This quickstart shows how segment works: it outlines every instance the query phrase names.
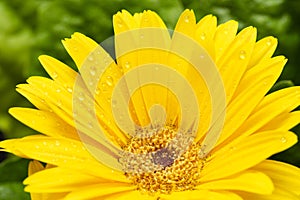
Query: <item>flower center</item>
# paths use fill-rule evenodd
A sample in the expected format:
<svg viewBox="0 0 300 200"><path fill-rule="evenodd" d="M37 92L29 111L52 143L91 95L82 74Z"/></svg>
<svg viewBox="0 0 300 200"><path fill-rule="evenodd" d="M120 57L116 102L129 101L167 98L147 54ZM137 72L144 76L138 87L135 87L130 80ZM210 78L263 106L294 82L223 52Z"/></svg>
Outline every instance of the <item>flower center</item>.
<svg viewBox="0 0 300 200"><path fill-rule="evenodd" d="M126 153L120 160L124 168L125 174L137 187L142 193L146 193L152 195L157 194L170 194L171 192L189 190L194 188L199 183L200 173L206 160L199 157L200 146L196 144L188 137L184 135L179 136L172 126L159 129L154 129L155 134L143 138L133 137L123 149ZM143 133L147 134L147 131L142 131Z"/></svg>

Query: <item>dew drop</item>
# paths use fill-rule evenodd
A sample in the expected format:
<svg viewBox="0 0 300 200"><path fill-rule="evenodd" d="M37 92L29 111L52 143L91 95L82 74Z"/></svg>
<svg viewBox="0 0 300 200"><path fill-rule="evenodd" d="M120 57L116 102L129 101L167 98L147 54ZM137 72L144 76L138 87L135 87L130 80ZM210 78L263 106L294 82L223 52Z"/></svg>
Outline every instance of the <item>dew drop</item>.
<svg viewBox="0 0 300 200"><path fill-rule="evenodd" d="M124 66L125 66L126 69L129 69L130 67L130 62L126 61Z"/></svg>
<svg viewBox="0 0 300 200"><path fill-rule="evenodd" d="M90 69L90 75L95 76L96 72L95 66L91 66Z"/></svg>
<svg viewBox="0 0 300 200"><path fill-rule="evenodd" d="M89 56L88 59L89 61L93 61L94 60L93 56Z"/></svg>
<svg viewBox="0 0 300 200"><path fill-rule="evenodd" d="M58 87L56 90L57 93L60 93L61 91Z"/></svg>
<svg viewBox="0 0 300 200"><path fill-rule="evenodd" d="M74 92L72 91L74 90L70 87L67 87L67 91L70 93Z"/></svg>
<svg viewBox="0 0 300 200"><path fill-rule="evenodd" d="M92 122L88 122L88 127L92 129L93 127L93 123Z"/></svg>
<svg viewBox="0 0 300 200"><path fill-rule="evenodd" d="M95 85L94 84L94 83L91 79L89 82L90 87L91 86Z"/></svg>
<svg viewBox="0 0 300 200"><path fill-rule="evenodd" d="M204 59L205 57L202 53L200 56L200 59Z"/></svg>
<svg viewBox="0 0 300 200"><path fill-rule="evenodd" d="M288 140L284 137L281 137L280 141L283 143L286 143L287 141Z"/></svg>
<svg viewBox="0 0 300 200"><path fill-rule="evenodd" d="M78 97L79 101L83 101L85 99L83 93L79 93L79 96Z"/></svg>
<svg viewBox="0 0 300 200"><path fill-rule="evenodd" d="M62 104L61 100L58 100L57 103L58 106L62 106Z"/></svg>
<svg viewBox="0 0 300 200"><path fill-rule="evenodd" d="M266 46L271 46L272 44L272 40L270 39L268 39L266 43L268 45Z"/></svg>
<svg viewBox="0 0 300 200"><path fill-rule="evenodd" d="M189 16L185 16L184 18L184 22L189 23L190 21L190 17Z"/></svg>
<svg viewBox="0 0 300 200"><path fill-rule="evenodd" d="M53 72L52 75L53 79L54 79L58 78L58 74L55 72Z"/></svg>
<svg viewBox="0 0 300 200"><path fill-rule="evenodd" d="M112 100L112 107L116 107L117 103L117 101L116 100Z"/></svg>
<svg viewBox="0 0 300 200"><path fill-rule="evenodd" d="M123 22L120 20L117 21L117 26L120 28L124 27L123 26Z"/></svg>
<svg viewBox="0 0 300 200"><path fill-rule="evenodd" d="M100 91L97 87L95 90L95 94L98 95L99 95Z"/></svg>
<svg viewBox="0 0 300 200"><path fill-rule="evenodd" d="M105 82L101 84L101 89L104 93L105 92L108 90L108 86L106 82Z"/></svg>
<svg viewBox="0 0 300 200"><path fill-rule="evenodd" d="M60 142L59 141L55 141L55 145L58 146L60 146Z"/></svg>
<svg viewBox="0 0 300 200"><path fill-rule="evenodd" d="M227 33L229 33L227 28L225 29L224 30L224 34L227 35L229 34Z"/></svg>
<svg viewBox="0 0 300 200"><path fill-rule="evenodd" d="M107 85L109 86L113 86L113 78L111 76L107 76L106 81Z"/></svg>
<svg viewBox="0 0 300 200"><path fill-rule="evenodd" d="M246 52L243 50L241 50L240 53L239 58L243 60L246 59Z"/></svg>
<svg viewBox="0 0 300 200"><path fill-rule="evenodd" d="M206 38L206 35L203 31L200 35L200 39L203 40L207 39Z"/></svg>

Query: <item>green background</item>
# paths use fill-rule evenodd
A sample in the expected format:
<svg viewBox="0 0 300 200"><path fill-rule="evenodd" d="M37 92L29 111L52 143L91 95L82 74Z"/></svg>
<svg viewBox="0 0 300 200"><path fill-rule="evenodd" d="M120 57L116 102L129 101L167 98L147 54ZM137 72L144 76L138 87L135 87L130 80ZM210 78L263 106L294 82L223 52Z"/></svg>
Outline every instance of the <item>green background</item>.
<svg viewBox="0 0 300 200"><path fill-rule="evenodd" d="M68 37L76 31L80 32L100 42L113 34L112 27L112 15L122 9L127 9L132 13L150 9L156 11L163 19L170 29L174 28L177 19L182 11L186 8L193 9L198 19L207 14L217 15L219 24L233 18L238 21L240 29L250 25L257 27L258 31L258 38L272 35L279 38L279 46L275 54L284 54L289 60L283 72L279 82L273 90L300 84L300 58L299 54L300 46L300 1L296 0L168 0L77 0L2 0L0 4L0 132L7 138L19 137L34 133L31 129L25 127L8 115L7 111L9 107L18 106L32 106L25 99L15 92L15 86L19 83L24 83L27 78L32 75L40 75L47 76L38 62L37 57L42 54L47 54L65 62L74 68L74 64L61 45L61 39ZM0 200L8 200L29 199L29 195L22 192L23 188L21 181L26 177L28 161L11 156L5 155L6 159L0 165ZM300 145L295 145L294 147L283 153L274 156L273 158L300 166ZM300 128L296 127L294 131L300 134ZM3 153L0 157L3 159Z"/></svg>

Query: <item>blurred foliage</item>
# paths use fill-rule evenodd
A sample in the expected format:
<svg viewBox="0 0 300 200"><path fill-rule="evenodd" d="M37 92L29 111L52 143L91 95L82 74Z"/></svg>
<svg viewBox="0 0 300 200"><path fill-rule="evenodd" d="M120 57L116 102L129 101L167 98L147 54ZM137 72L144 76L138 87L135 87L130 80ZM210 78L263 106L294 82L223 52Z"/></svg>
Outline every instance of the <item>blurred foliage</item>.
<svg viewBox="0 0 300 200"><path fill-rule="evenodd" d="M294 0L142 0L91 0L87 1L81 0L25 0L1 0L0 5L0 104L0 131L4 133L6 138L18 137L33 133L32 130L22 125L7 114L8 107L19 106L31 106L26 100L15 92L15 85L24 82L30 75L40 75L47 76L38 62L37 57L42 54L47 54L57 58L73 67L75 66L59 41L77 31L87 35L99 42L112 35L112 15L123 9L127 9L132 13L150 9L156 11L164 20L169 28L174 28L177 18L185 8L193 9L198 19L207 14L217 15L219 23L235 18L239 23L239 28L251 25L257 27L259 38L271 35L279 38L279 46L276 52L277 55L282 54L288 57L289 61L280 79L285 80L292 80L278 83L272 90L290 86L294 83L300 85L300 56L298 56L300 48L300 1ZM8 159L0 165L0 174L11 174L11 179L6 176L0 178L0 199L27 199L26 195L17 193L23 186L19 183L24 177L24 169L16 167L16 163L21 162L20 166L24 167L26 163L21 160L12 160ZM300 167L300 147L297 145L290 150L275 156L276 159L287 161ZM300 134L300 127L293 129Z"/></svg>

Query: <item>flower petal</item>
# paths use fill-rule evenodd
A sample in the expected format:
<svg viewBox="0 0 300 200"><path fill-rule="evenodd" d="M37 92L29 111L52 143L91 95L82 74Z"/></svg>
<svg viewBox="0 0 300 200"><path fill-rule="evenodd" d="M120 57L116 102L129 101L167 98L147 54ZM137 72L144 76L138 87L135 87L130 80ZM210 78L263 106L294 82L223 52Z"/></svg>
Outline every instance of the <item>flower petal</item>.
<svg viewBox="0 0 300 200"><path fill-rule="evenodd" d="M201 183L195 188L202 190L237 190L251 192L259 194L272 194L274 188L273 184L271 180L268 176L261 172L252 170L247 170L243 172L227 178L209 182L205 183Z"/></svg>
<svg viewBox="0 0 300 200"><path fill-rule="evenodd" d="M251 56L251 58L248 65L248 69L252 68L254 66L265 59L270 58L272 58L271 57L275 51L278 42L276 38L269 36L270 37L266 37L260 40L255 44L253 52Z"/></svg>
<svg viewBox="0 0 300 200"><path fill-rule="evenodd" d="M46 55L41 55L43 56L39 56L39 60L42 65L47 72L51 77L51 78L57 82L61 85L65 87L68 92L72 93L75 80L78 75L78 73L73 70L73 69L61 62L56 59Z"/></svg>
<svg viewBox="0 0 300 200"><path fill-rule="evenodd" d="M294 193L297 195L300 195L300 169L296 167L282 162L270 160L266 160L254 167L255 168L252 169L261 171L270 177L274 183L275 187L279 187Z"/></svg>
<svg viewBox="0 0 300 200"><path fill-rule="evenodd" d="M67 192L75 190L76 188L80 188L83 185L90 185L98 183L110 183L113 181L103 179L74 170L71 170L67 168L57 167L47 169L36 173L32 175L25 179L23 183L29 186L26 186L25 191L29 192L38 193L52 193Z"/></svg>
<svg viewBox="0 0 300 200"><path fill-rule="evenodd" d="M204 182L230 176L236 173L238 173L251 167L259 163L270 156L274 154L282 151L294 145L297 141L297 137L294 133L290 132L282 131L268 131L254 134L243 139L245 140L236 141L214 153L211 158L211 160L207 163L202 172L204 176L201 178Z"/></svg>
<svg viewBox="0 0 300 200"><path fill-rule="evenodd" d="M226 119L223 130L222 134L218 142L219 144L232 135L244 122L248 118L251 113L260 102L271 87L276 81L279 76L284 65L286 61L283 56L270 59L254 67L250 70L245 73L232 99L227 108ZM237 137L237 135L234 136Z"/></svg>
<svg viewBox="0 0 300 200"><path fill-rule="evenodd" d="M128 181L122 172L114 170L102 164L98 161L86 150L81 142L75 140L64 138L56 138L39 135L35 135L31 136L28 136L20 139L8 140L0 143L0 147L7 149L9 151L11 151L15 154L20 152L30 158L54 165L78 170L105 179L110 180L114 180L122 182L128 182Z"/></svg>
<svg viewBox="0 0 300 200"><path fill-rule="evenodd" d="M105 196L108 196L112 194L126 191L135 190L134 186L128 184L112 183L100 183L98 184L90 185L78 188L79 189L74 190L68 194L65 198L65 200L73 200L92 199L105 199Z"/></svg>
<svg viewBox="0 0 300 200"><path fill-rule="evenodd" d="M292 87L280 90L270 94L266 96L254 110L253 110L251 115L235 133L230 136L232 140L237 139L239 140L249 135L254 133L266 124L279 115L283 113L289 112L296 108L300 103L300 86L295 86L297 87Z"/></svg>
<svg viewBox="0 0 300 200"><path fill-rule="evenodd" d="M196 39L206 50L212 58L213 60L215 57L215 46L213 45L214 43L213 39L217 28L217 19L216 17L211 15L208 15L204 17L197 23L196 27L196 31L195 35Z"/></svg>
<svg viewBox="0 0 300 200"><path fill-rule="evenodd" d="M235 194L230 192L226 192L220 191L216 192L207 190L191 190L193 191L174 192L172 194L168 195L162 195L161 198L163 200L197 200L201 199L210 200L242 200L242 198Z"/></svg>
<svg viewBox="0 0 300 200"><path fill-rule="evenodd" d="M293 111L295 112L287 113L283 113L279 115L270 121L261 128L258 131L258 132L272 130L280 130L285 131L289 130L299 124L300 118L300 111Z"/></svg>
<svg viewBox="0 0 300 200"><path fill-rule="evenodd" d="M121 192L114 194L103 197L100 199L98 200L129 200L127 199L134 200L157 200L157 197L155 196L151 196L146 194L142 194L140 191L136 190L132 190L132 191Z"/></svg>
<svg viewBox="0 0 300 200"><path fill-rule="evenodd" d="M225 52L228 47L234 39L236 35L238 28L238 22L234 21L235 20L231 20L227 22L218 26L216 32L214 36L215 52L216 55L215 60L218 61Z"/></svg>
<svg viewBox="0 0 300 200"><path fill-rule="evenodd" d="M287 190L286 190L279 188L275 188L274 192L270 195L263 195L250 193L238 192L238 193L243 199L244 200L299 200L299 196L296 195L292 193Z"/></svg>
<svg viewBox="0 0 300 200"><path fill-rule="evenodd" d="M221 75L223 80L227 98L227 102L229 102L236 89L241 78L245 71L247 66L250 59L250 56L253 50L256 38L256 29L252 27L249 27L242 30L236 37L222 56L215 64L219 67L219 71Z"/></svg>
<svg viewBox="0 0 300 200"><path fill-rule="evenodd" d="M45 111L28 108L10 108L9 113L21 122L35 130L46 135L54 137L58 137L62 136L65 137L79 140L76 129L75 129L59 118L52 112Z"/></svg>
<svg viewBox="0 0 300 200"><path fill-rule="evenodd" d="M63 44L65 48L76 64L78 68L79 70L86 59L87 57L98 45L96 42L91 39L80 33L74 33L71 38L68 38L62 41Z"/></svg>

